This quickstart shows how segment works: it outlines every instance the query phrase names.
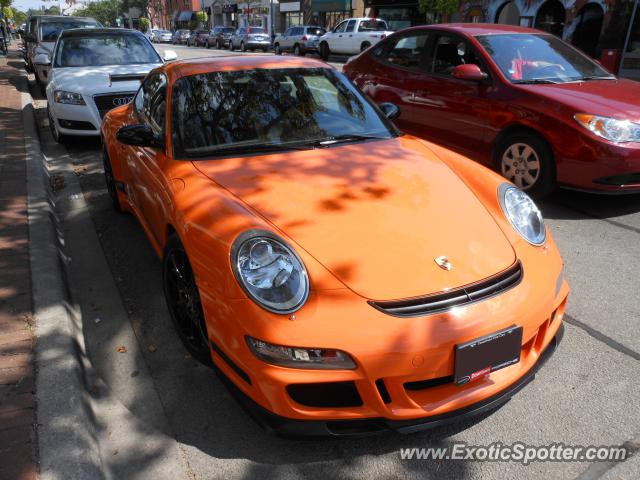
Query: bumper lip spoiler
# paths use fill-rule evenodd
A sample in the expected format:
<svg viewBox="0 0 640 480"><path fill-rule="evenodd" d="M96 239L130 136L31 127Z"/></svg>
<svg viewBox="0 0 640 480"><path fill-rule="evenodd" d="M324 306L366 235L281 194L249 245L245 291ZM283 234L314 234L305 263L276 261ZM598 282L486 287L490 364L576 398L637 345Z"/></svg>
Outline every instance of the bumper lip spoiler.
<svg viewBox="0 0 640 480"><path fill-rule="evenodd" d="M564 324L561 324L559 330L542 353L534 366L515 382L493 396L463 408L437 415L408 420L392 420L380 417L349 420L302 420L283 417L273 413L258 404L241 391L217 368L214 369L222 381L238 401L254 420L267 430L282 436L295 438L306 437L310 438L325 437L362 437L394 431L404 434L408 434L430 429L472 418L494 409L506 403L518 392L534 379L537 372L551 356L561 341L564 334Z"/></svg>

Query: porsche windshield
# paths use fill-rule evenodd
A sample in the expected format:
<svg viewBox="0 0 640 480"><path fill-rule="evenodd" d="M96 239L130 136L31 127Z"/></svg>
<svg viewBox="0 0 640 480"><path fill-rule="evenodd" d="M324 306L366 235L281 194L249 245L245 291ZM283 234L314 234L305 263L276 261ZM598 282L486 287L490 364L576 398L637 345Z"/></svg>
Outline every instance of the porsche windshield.
<svg viewBox="0 0 640 480"><path fill-rule="evenodd" d="M84 67L114 65L125 65L155 63L163 63L153 47L142 35L117 33L97 33L92 35L72 36L63 36L58 45L55 57L54 67Z"/></svg>
<svg viewBox="0 0 640 480"><path fill-rule="evenodd" d="M398 135L396 129L342 74L327 68L295 68L291 69L262 69L206 73L181 78L174 84L172 98L172 136L176 158L187 157L192 158L220 155L301 148L319 148L341 142L384 139Z"/></svg>

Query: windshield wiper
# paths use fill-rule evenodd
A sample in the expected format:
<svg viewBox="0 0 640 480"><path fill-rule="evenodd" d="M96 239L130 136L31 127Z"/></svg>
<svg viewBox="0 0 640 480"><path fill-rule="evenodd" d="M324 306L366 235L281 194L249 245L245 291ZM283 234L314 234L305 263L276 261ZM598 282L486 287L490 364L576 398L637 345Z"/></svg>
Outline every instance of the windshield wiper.
<svg viewBox="0 0 640 480"><path fill-rule="evenodd" d="M392 138L391 136L388 137L363 134L345 134L341 135L337 135L329 137L323 140L319 140L314 143L315 145L320 147L324 147L332 145L339 143L360 141L369 140L384 140Z"/></svg>
<svg viewBox="0 0 640 480"><path fill-rule="evenodd" d="M516 81L513 83L520 84L555 84L562 83L548 79L532 79L530 80L522 80Z"/></svg>
<svg viewBox="0 0 640 480"><path fill-rule="evenodd" d="M256 144L238 145L228 145L205 148L192 149L192 151L185 151L185 155L189 158L198 158L236 154L258 153L267 152L274 152L292 150L308 150L314 148L313 145L306 145L300 142L293 143Z"/></svg>
<svg viewBox="0 0 640 480"><path fill-rule="evenodd" d="M614 76L583 76L583 77L577 80L578 81L582 81L601 80L614 80L618 79Z"/></svg>

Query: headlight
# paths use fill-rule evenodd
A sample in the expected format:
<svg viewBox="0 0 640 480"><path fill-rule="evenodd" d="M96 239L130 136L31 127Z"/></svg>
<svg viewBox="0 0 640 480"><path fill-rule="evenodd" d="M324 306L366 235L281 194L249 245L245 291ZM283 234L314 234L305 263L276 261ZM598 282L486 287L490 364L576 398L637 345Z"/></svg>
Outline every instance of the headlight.
<svg viewBox="0 0 640 480"><path fill-rule="evenodd" d="M58 90L54 92L54 101L57 103L77 105L85 105L85 102L81 94L65 91L60 91Z"/></svg>
<svg viewBox="0 0 640 480"><path fill-rule="evenodd" d="M329 369L355 369L356 365L347 353L333 349L308 348L290 347L271 344L251 337L247 337L247 344L256 357L268 363L291 368L318 369L328 370Z"/></svg>
<svg viewBox="0 0 640 480"><path fill-rule="evenodd" d="M546 237L546 230L543 217L540 211L533 201L527 194L510 184L505 183L500 185L498 192L500 204L504 214L516 231L526 240L530 243L537 246L544 244Z"/></svg>
<svg viewBox="0 0 640 480"><path fill-rule="evenodd" d="M231 256L232 268L238 281L248 295L258 304L271 312L284 314L296 311L306 302L309 292L309 282L307 272L302 262L295 252L281 240L271 233L264 231L249 231L239 236L234 243Z"/></svg>
<svg viewBox="0 0 640 480"><path fill-rule="evenodd" d="M577 114L573 117L578 123L595 134L610 141L618 143L629 142L640 142L640 124L625 120L619 120L612 118L586 114Z"/></svg>

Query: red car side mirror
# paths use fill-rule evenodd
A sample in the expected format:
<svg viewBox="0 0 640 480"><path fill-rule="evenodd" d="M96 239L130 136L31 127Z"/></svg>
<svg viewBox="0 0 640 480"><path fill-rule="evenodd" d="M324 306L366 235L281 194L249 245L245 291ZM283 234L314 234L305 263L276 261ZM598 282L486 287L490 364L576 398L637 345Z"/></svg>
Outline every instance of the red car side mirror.
<svg viewBox="0 0 640 480"><path fill-rule="evenodd" d="M463 64L455 67L452 71L452 76L457 79L471 81L481 81L487 78L487 74L482 72L479 66L474 64Z"/></svg>

